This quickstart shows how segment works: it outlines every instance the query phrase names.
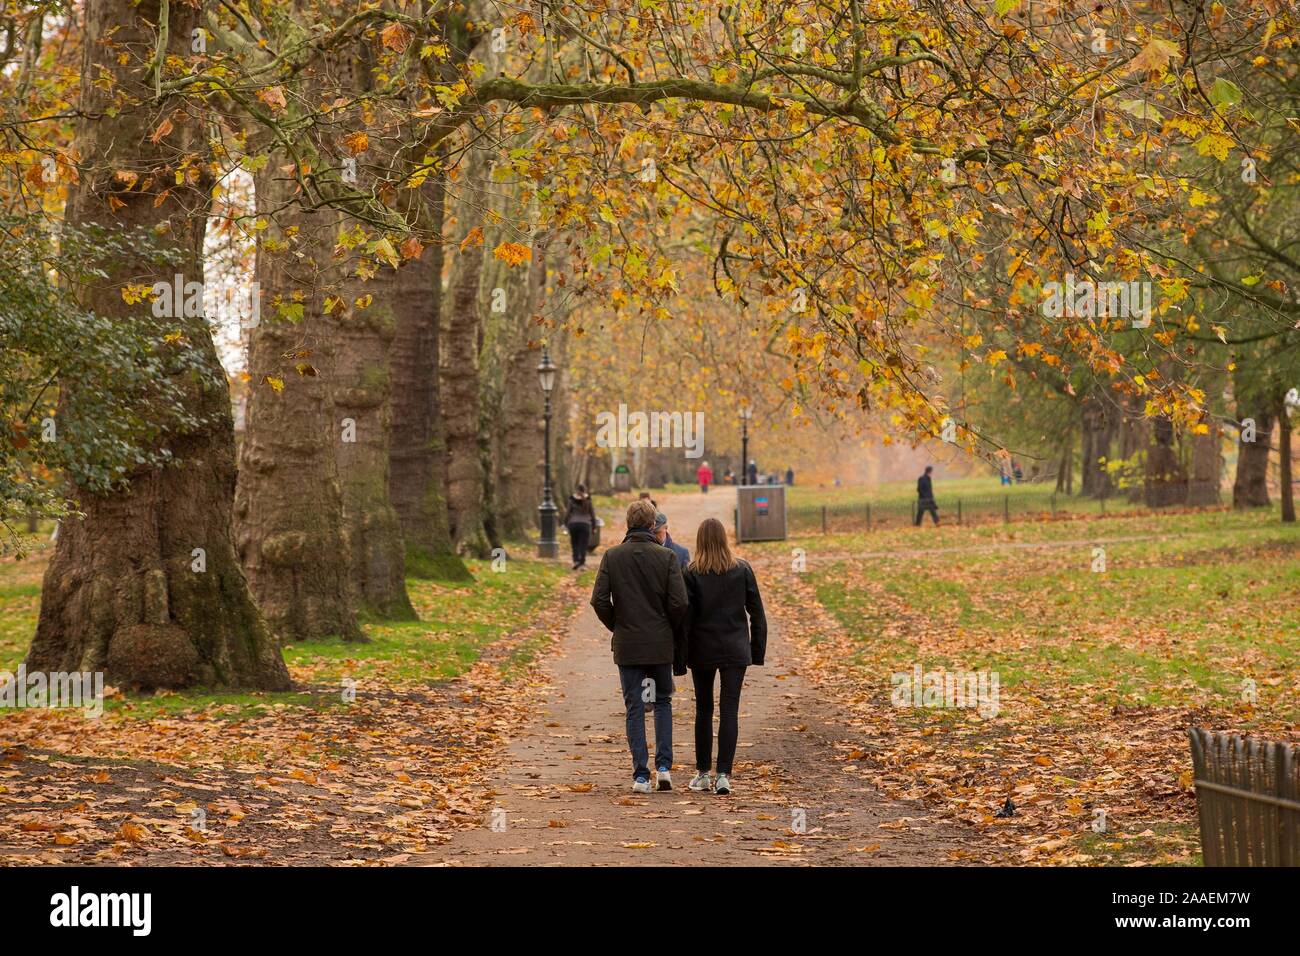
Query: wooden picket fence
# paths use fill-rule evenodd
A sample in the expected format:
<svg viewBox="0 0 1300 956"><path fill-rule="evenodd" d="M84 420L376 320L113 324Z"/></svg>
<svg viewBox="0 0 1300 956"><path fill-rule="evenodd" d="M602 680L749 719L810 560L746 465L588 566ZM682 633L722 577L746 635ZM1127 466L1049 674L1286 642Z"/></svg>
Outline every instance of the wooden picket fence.
<svg viewBox="0 0 1300 956"><path fill-rule="evenodd" d="M1188 732L1191 744L1204 866L1300 866L1300 750L1292 745L1190 728Z"/></svg>

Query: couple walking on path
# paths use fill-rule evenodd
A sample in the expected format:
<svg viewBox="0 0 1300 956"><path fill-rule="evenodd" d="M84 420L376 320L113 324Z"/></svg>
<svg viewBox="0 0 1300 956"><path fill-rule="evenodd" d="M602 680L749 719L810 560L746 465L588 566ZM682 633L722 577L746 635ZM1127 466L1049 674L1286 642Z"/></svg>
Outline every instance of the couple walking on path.
<svg viewBox="0 0 1300 956"><path fill-rule="evenodd" d="M653 709L655 729L655 789L671 791L673 677L691 672L696 696L695 742L697 773L688 786L692 790L728 794L738 736L739 703L747 666L764 664L767 630L761 598L752 567L732 554L723 524L714 517L701 522L697 535L695 557L683 568L679 560L680 544L674 550L662 544L668 522L651 501L641 499L628 506L626 538L602 557L590 603L603 625L612 632L611 648L619 672L626 715L626 733L633 764L633 791L647 793L652 789L645 721L646 704ZM720 684L718 750L714 777L712 721L715 683Z"/></svg>

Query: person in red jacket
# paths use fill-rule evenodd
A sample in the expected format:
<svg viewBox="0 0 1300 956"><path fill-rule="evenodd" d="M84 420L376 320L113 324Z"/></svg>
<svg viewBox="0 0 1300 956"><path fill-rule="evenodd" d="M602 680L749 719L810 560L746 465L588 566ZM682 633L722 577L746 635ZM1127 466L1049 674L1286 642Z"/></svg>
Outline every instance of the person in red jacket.
<svg viewBox="0 0 1300 956"><path fill-rule="evenodd" d="M713 474L706 460L697 470L697 479L702 493L708 493L709 487L713 480Z"/></svg>

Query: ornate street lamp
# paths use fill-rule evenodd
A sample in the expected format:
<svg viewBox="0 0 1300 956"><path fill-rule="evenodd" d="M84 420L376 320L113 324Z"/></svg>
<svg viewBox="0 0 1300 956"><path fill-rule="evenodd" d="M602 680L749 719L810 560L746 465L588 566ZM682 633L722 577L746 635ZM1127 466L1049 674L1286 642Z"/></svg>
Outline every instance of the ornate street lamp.
<svg viewBox="0 0 1300 956"><path fill-rule="evenodd" d="M743 406L739 412L742 423L742 479L741 484L749 484L749 479L748 432L748 423L752 416L752 409L748 406Z"/></svg>
<svg viewBox="0 0 1300 956"><path fill-rule="evenodd" d="M557 507L554 501L551 477L550 431L551 419L551 394L554 387L557 368L551 360L548 347L544 346L542 359L537 368L539 383L544 396L544 441L545 447L543 500L539 507L540 525L540 539L538 545L538 558L555 558L558 554L558 544L556 539L557 521Z"/></svg>

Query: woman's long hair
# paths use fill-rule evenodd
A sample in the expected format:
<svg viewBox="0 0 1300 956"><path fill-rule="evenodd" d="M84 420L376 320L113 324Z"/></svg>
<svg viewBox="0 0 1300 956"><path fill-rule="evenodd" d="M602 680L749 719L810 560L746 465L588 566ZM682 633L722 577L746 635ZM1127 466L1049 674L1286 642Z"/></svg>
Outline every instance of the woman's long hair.
<svg viewBox="0 0 1300 956"><path fill-rule="evenodd" d="M703 574L719 574L724 573L736 567L737 561L730 548L725 528L721 522L715 518L709 518L702 522L697 532L696 547L694 558L688 565L688 570Z"/></svg>

